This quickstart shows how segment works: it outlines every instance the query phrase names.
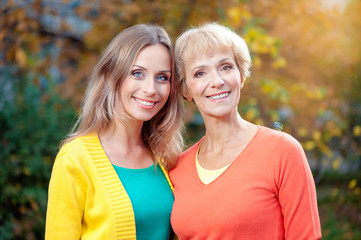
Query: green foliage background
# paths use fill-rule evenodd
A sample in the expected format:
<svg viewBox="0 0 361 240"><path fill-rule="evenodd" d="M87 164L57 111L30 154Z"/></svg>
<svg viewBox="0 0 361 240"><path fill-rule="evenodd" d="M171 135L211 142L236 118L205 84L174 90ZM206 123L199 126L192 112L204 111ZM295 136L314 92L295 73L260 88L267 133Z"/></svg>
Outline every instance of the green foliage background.
<svg viewBox="0 0 361 240"><path fill-rule="evenodd" d="M101 52L115 35L125 28L138 23L151 22L164 26L174 40L187 27L209 21L218 21L232 28L245 39L250 49L253 61L252 74L242 93L239 109L241 116L252 122L288 132L299 140L307 153L316 180L323 239L361 239L361 178L360 174L361 154L361 48L359 44L361 23L359 15L361 4L358 0L341 1L333 7L323 5L320 1L301 0L297 1L229 0L216 1L198 0L193 1L185 0L168 1L164 0L106 1L34 1L2 1L0 18L0 239L43 239L47 197L47 189L53 163L60 141L66 136L75 120L89 75ZM188 146L198 140L205 133L202 120L194 105L185 102Z"/></svg>
<svg viewBox="0 0 361 240"><path fill-rule="evenodd" d="M43 238L47 197L47 189L53 161L58 150L59 140L63 139L69 129L75 114L75 110L69 102L61 99L52 86L41 88L35 85L31 79L27 79L22 83L13 85L14 98L9 101L3 100L0 115L1 150L0 155L1 164L0 173L0 187L1 191L0 200L0 233L1 239L39 239Z"/></svg>

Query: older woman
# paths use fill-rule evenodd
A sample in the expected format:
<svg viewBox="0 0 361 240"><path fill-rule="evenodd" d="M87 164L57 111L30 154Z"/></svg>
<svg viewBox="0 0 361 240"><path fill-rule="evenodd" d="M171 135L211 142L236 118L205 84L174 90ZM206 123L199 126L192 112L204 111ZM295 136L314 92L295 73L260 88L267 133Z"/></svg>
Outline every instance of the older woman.
<svg viewBox="0 0 361 240"><path fill-rule="evenodd" d="M273 240L282 239L319 239L321 235L314 181L304 151L298 142L288 134L253 124L243 119L237 110L241 92L249 72L251 61L247 46L243 39L226 27L212 23L186 31L176 40L175 51L177 77L182 87L182 94L186 99L195 103L205 123L206 133L201 140L178 157L178 166L169 173L174 186L175 199L171 217L172 226L179 239L267 239Z"/></svg>

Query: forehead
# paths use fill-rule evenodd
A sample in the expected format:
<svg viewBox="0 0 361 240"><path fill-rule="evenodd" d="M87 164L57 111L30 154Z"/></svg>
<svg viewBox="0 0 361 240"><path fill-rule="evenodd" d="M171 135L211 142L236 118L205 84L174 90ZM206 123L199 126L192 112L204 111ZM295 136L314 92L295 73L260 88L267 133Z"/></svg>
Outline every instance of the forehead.
<svg viewBox="0 0 361 240"><path fill-rule="evenodd" d="M220 46L216 47L209 47L200 49L196 52L189 50L184 52L184 66L186 71L190 68L192 68L198 66L208 65L213 63L214 62L216 63L223 60L224 59L230 59L234 62L234 55L231 47L223 46Z"/></svg>
<svg viewBox="0 0 361 240"><path fill-rule="evenodd" d="M161 67L165 67L170 68L171 62L171 58L170 53L167 47L166 47L162 44L156 44L154 45L149 45L145 47L139 52L134 61L135 66L136 65L146 65L144 66L152 65L150 66L160 64ZM154 56L158 56L155 59Z"/></svg>

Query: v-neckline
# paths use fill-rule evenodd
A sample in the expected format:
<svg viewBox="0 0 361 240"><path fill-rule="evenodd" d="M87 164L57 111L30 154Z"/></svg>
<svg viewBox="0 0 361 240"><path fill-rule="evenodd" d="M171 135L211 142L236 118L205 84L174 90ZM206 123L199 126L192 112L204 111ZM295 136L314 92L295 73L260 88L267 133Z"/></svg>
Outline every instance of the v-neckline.
<svg viewBox="0 0 361 240"><path fill-rule="evenodd" d="M205 183L201 180L197 170L196 163L197 154L199 149L200 143L203 141L204 137L201 138L198 142L194 150L194 160L192 164L193 173L195 176L197 183L202 187L210 187L220 181L218 180L223 178L223 175L227 175L227 173L233 169L233 167L242 157L248 150L254 142L262 128L262 126L257 125L257 130L255 134L249 142L245 147L240 153L229 165L219 176L209 183L207 184Z"/></svg>

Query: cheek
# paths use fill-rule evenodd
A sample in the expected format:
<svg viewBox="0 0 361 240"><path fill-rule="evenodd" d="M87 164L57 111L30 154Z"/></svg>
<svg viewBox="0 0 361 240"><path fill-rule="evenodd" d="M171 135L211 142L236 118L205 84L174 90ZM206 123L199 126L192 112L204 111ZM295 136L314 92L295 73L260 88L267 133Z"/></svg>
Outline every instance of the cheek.
<svg viewBox="0 0 361 240"><path fill-rule="evenodd" d="M182 85L182 90L185 95L190 95L191 93L190 89L192 89L190 83L188 82L190 81L186 79Z"/></svg>
<svg viewBox="0 0 361 240"><path fill-rule="evenodd" d="M167 92L166 96L167 95L168 96L167 99L170 95L171 91L170 92L171 88L170 90L170 85L168 85Z"/></svg>
<svg viewBox="0 0 361 240"><path fill-rule="evenodd" d="M243 85L242 78L236 74L232 76L231 77L232 80L229 82L232 87L236 89L242 89L243 87Z"/></svg>
<svg viewBox="0 0 361 240"><path fill-rule="evenodd" d="M161 86L159 90L159 93L163 98L167 99L169 97L170 93L170 84L166 84L162 86Z"/></svg>
<svg viewBox="0 0 361 240"><path fill-rule="evenodd" d="M197 97L195 96L199 96L203 94L207 87L207 85L203 83L205 82L199 81L193 81L195 82L191 82L193 83L188 85L188 90L191 95Z"/></svg>

